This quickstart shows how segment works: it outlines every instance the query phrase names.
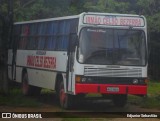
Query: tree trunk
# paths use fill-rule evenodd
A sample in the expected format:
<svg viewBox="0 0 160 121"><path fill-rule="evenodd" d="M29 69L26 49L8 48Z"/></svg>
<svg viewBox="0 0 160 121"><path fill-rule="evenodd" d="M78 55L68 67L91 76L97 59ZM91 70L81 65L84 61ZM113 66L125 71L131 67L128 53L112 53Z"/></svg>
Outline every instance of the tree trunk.
<svg viewBox="0 0 160 121"><path fill-rule="evenodd" d="M6 94L8 94L8 81L7 70L8 66L7 68L7 62L6 53L8 55L6 50L2 50L0 57L0 89L1 93Z"/></svg>

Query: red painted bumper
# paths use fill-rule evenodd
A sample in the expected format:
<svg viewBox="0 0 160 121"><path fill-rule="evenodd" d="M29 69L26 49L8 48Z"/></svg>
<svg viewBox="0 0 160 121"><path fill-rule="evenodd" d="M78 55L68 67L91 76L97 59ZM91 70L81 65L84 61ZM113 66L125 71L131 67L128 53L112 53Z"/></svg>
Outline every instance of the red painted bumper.
<svg viewBox="0 0 160 121"><path fill-rule="evenodd" d="M75 92L76 94L83 93L96 93L111 94L126 94L141 95L146 95L147 93L147 85L122 85L106 84L76 84L75 87ZM114 87L119 89L119 91L109 91L108 92L107 87Z"/></svg>

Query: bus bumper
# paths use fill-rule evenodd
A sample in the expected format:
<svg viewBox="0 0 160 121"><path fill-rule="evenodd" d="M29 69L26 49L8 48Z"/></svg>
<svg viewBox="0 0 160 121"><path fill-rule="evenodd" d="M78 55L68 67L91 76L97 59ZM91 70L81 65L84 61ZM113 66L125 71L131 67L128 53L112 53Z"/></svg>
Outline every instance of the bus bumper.
<svg viewBox="0 0 160 121"><path fill-rule="evenodd" d="M126 94L141 95L146 95L147 93L147 85L123 85L107 84L76 84L75 87L75 92L76 94L85 93L94 93L109 94Z"/></svg>

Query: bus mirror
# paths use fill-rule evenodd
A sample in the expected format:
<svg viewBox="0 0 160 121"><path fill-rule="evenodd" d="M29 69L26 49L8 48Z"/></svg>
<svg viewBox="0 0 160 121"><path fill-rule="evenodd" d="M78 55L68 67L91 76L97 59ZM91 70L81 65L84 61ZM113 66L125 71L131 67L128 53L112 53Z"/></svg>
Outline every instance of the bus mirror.
<svg viewBox="0 0 160 121"><path fill-rule="evenodd" d="M70 51L73 51L71 52L75 51L75 48L78 44L78 37L75 33L73 36L72 34L70 45Z"/></svg>

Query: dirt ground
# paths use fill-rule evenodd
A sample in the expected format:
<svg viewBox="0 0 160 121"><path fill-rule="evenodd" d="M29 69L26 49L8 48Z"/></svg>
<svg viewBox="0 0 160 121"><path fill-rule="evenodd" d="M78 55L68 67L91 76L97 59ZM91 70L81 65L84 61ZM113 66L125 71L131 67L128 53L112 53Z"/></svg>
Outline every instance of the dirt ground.
<svg viewBox="0 0 160 121"><path fill-rule="evenodd" d="M87 114L89 112L93 112L93 118L92 116L90 117L89 115L89 119L92 121L129 121L127 120L134 121L160 121L160 119L156 118L127 118L127 115L126 118L122 118L116 117L117 118L111 117L107 118L102 116L101 118L101 112L107 114L111 114L111 112L116 113L114 112L119 112L123 113L124 112L128 112L128 114L136 113L134 112L139 112L143 114L148 112L149 113L153 114L159 112L160 114L160 110L154 109L149 109L141 108L138 106L133 105L129 104L128 104L123 108L117 108L112 105L109 102L108 104L104 106L104 103L89 103L91 104L86 104L88 105L87 108L85 104L84 106L75 107L77 108L72 110L66 111L62 109L56 104L53 105L49 104L44 104L43 106L39 107L14 107L4 106L0 106L0 112L12 112L27 113L31 112L35 113L40 112L40 113L47 112L52 112L50 113L59 112L69 112L73 113L78 112L82 113L83 112ZM33 119L24 119L22 120L31 121L62 121L64 120L63 117L58 117L52 118L51 116L51 118ZM23 119L0 119L0 121L20 121ZM94 111L98 111L96 112L99 113L100 116L97 117L97 115L95 117L94 114L97 114ZM87 116L81 117L80 115L80 118L88 118L88 116L86 117ZM73 121L74 121L74 119L70 119Z"/></svg>
<svg viewBox="0 0 160 121"><path fill-rule="evenodd" d="M42 103L42 105L37 107L20 107L2 106L1 104L0 108L0 112L10 112L15 113L13 112L20 113L31 113L29 112L36 113L42 113L46 112L51 113L49 118L35 119L0 119L0 121L24 121L22 120L29 121L65 121L63 115L62 117L60 116L52 117L52 114L57 113L66 113L72 114L73 112L73 117L71 115L71 118L73 118L76 115L80 113L82 113L84 114L80 116L78 115L79 118L88 118L92 121L129 121L127 120L136 121L160 121L160 119L156 118L127 118L127 113L128 114L136 114L134 113L142 114L146 113L153 114L158 113L158 116L160 116L160 110L156 109L148 109L139 107L139 106L128 103L127 104L125 107L121 108L115 107L112 103L112 102L107 100L91 101L85 101L81 103L79 103L71 110L65 110L60 108L57 101L53 98L55 98L55 95L41 95L41 97L37 97L37 100ZM126 115L126 118L121 118L118 116L114 117L116 113L117 114L119 115L119 113L125 115ZM103 115L111 115L111 118L110 116L106 117ZM75 120L73 119L72 119L70 120L73 121ZM114 115L111 114L113 113Z"/></svg>

